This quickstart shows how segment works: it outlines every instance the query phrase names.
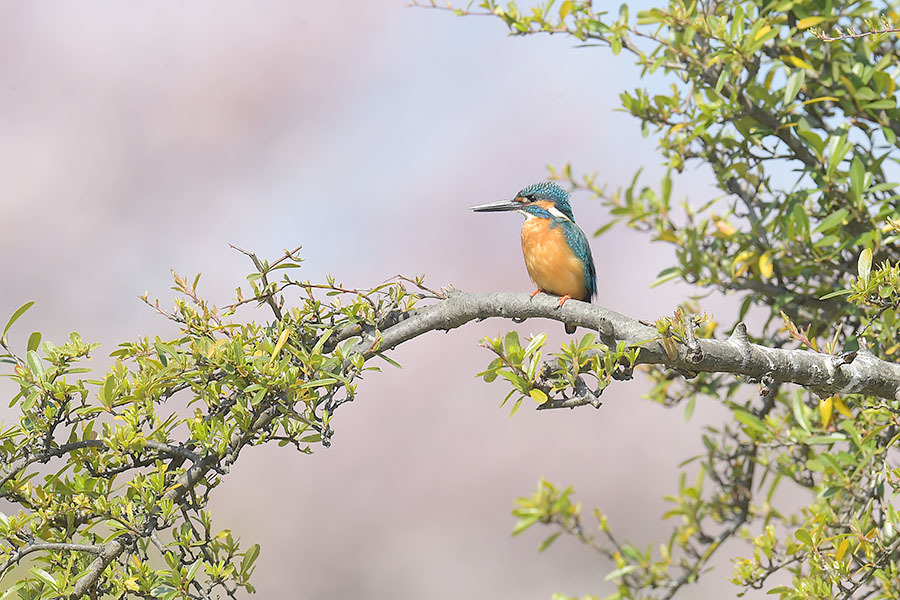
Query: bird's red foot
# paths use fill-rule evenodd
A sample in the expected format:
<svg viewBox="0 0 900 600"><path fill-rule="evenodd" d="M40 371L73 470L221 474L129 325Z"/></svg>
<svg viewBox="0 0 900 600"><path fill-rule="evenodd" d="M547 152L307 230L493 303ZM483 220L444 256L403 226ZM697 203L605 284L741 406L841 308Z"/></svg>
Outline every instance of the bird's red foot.
<svg viewBox="0 0 900 600"><path fill-rule="evenodd" d="M566 294L561 297L558 303L558 308L561 308L567 300L571 299L570 295Z"/></svg>
<svg viewBox="0 0 900 600"><path fill-rule="evenodd" d="M530 299L532 299L538 294L543 292L543 290L539 289L538 289L531 293Z"/></svg>

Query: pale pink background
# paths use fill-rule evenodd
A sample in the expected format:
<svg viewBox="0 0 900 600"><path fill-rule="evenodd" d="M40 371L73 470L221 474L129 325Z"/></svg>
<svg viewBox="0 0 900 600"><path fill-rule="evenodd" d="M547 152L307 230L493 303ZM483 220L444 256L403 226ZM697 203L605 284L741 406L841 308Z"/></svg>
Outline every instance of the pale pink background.
<svg viewBox="0 0 900 600"><path fill-rule="evenodd" d="M448 13L409 8L400 0L143 3L103 2L0 2L0 322L27 299L38 303L16 326L11 337L20 349L32 329L60 342L73 330L104 344L92 362L101 370L118 341L167 332L166 324L136 298L145 290L169 303L170 267L185 275L203 272L201 290L225 304L250 264L226 246L231 243L274 257L284 247L304 246L304 277L320 281L328 272L349 286L372 286L396 274L425 274L433 287L451 284L468 291L531 290L520 256L517 215L473 215L468 206L501 199L546 176L545 165L569 162L616 188L645 165L645 182L656 184L662 173L653 140L641 138L639 123L616 109L619 92L639 84L631 59L557 37L511 38L496 18L456 19ZM578 500L607 511L620 536L643 546L668 537L661 496L677 489L678 462L701 451L698 431L723 413L712 401L700 400L693 421L640 399L645 382L619 383L606 393L603 408L536 414L528 405L513 420L498 405L507 389L473 377L491 358L477 341L511 326L496 320L418 339L392 355L404 368L366 377L356 403L340 410L333 447L308 457L273 446L248 450L213 498L214 523L263 548L254 580L262 598L549 598L552 592L610 594L609 563L565 538L542 555L534 550L549 529L511 539L513 498L531 492L540 477L576 486ZM687 290L676 286L647 287L672 258L668 247L619 229L592 242L600 281L600 304L643 319L669 314ZM688 172L676 181L676 193L700 204L715 195L704 172ZM589 233L608 220L608 213L584 194L573 199L576 218ZM726 560L690 597L716 598L730 571ZM532 321L517 327L523 334L547 330L555 347L563 338L561 324ZM8 422L11 412L2 401L0 417Z"/></svg>

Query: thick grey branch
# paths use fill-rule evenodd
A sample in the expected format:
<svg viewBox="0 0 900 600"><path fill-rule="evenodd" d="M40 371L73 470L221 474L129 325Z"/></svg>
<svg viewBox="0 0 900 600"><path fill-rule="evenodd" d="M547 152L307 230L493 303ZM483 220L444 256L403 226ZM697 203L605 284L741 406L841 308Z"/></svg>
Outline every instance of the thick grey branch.
<svg viewBox="0 0 900 600"><path fill-rule="evenodd" d="M72 596L73 600L82 598L94 584L108 565L123 552L127 545L127 536L121 536L102 545L100 553L90 566L87 574L77 581Z"/></svg>
<svg viewBox="0 0 900 600"><path fill-rule="evenodd" d="M771 348L749 342L744 325L740 323L729 340L697 339L702 354L698 363L692 360L697 355L685 346L679 346L677 356L669 359L659 339L656 330L628 317L602 307L572 300L557 308L557 297L540 294L532 299L524 293L473 293L451 292L447 299L412 312L407 318L381 332L376 340L362 339L353 349L368 356L391 349L429 331L454 329L474 320L495 317L512 319L547 318L598 331L604 343L612 347L618 340L641 349L637 362L641 364L654 364L685 371L727 373L760 379L766 376L776 381L800 385L822 395L856 393L891 399L900 399L900 364L880 360L864 349L850 362L812 351Z"/></svg>
<svg viewBox="0 0 900 600"><path fill-rule="evenodd" d="M102 545L88 545L69 543L32 543L24 546L15 551L2 567L0 567L0 577L5 574L7 570L27 555L35 552L58 551L71 551L84 552L94 554L100 554L102 550Z"/></svg>

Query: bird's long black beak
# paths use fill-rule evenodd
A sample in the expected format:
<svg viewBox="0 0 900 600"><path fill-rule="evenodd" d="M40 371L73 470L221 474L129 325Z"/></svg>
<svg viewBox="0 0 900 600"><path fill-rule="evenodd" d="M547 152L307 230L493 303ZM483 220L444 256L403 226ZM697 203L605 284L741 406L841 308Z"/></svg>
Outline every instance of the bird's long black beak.
<svg viewBox="0 0 900 600"><path fill-rule="evenodd" d="M471 207L471 210L478 212L496 212L517 210L517 209L521 208L521 203L515 200L502 200L504 201L495 202Z"/></svg>

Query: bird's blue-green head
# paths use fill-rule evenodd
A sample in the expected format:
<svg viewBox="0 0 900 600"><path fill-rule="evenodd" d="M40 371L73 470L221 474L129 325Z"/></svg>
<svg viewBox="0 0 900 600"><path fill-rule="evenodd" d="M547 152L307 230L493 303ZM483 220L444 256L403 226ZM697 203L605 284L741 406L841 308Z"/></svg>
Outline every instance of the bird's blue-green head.
<svg viewBox="0 0 900 600"><path fill-rule="evenodd" d="M529 185L518 192L513 200L508 200L472 207L475 212L483 212L509 211L514 210L540 217L549 217L555 213L564 216L569 220L574 221L573 213L570 205L568 192L555 183L546 181Z"/></svg>
<svg viewBox="0 0 900 600"><path fill-rule="evenodd" d="M551 202L553 206L571 220L574 220L573 212L569 203L569 196L568 192L555 183L546 181L533 184L526 187L517 193L516 200L533 203L544 202Z"/></svg>

